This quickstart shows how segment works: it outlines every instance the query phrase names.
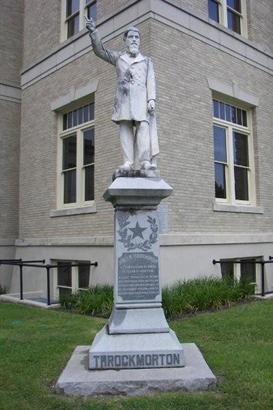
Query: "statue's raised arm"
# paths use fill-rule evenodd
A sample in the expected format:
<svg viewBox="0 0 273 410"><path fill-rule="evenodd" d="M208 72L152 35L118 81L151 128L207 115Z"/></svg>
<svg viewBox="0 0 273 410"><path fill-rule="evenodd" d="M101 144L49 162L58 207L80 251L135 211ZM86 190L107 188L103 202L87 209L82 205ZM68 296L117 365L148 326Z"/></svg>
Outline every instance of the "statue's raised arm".
<svg viewBox="0 0 273 410"><path fill-rule="evenodd" d="M120 126L120 136L123 159L123 164L116 170L115 176L147 176L151 177L156 176L156 157L159 152L156 123L155 114L155 102L156 96L154 71L152 62L150 57L143 56L139 51L140 41L140 33L137 27L131 27L126 30L123 37L126 51L117 51L111 50L105 47L102 42L99 33L93 20L86 19L86 28L88 29L94 52L100 58L116 66L117 80L116 94L113 109L112 120Z"/></svg>
<svg viewBox="0 0 273 410"><path fill-rule="evenodd" d="M105 48L102 42L94 21L92 18L88 19L85 16L86 23L86 27L89 32L89 34L91 41L93 49L96 55L106 61L114 65L116 65L116 61L118 58L120 53L116 51Z"/></svg>

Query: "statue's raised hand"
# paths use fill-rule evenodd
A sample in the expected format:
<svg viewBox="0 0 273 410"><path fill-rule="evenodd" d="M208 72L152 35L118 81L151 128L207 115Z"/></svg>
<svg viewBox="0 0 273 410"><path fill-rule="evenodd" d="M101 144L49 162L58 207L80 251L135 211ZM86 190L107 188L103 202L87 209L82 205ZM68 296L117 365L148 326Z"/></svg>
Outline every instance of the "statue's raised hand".
<svg viewBox="0 0 273 410"><path fill-rule="evenodd" d="M92 20L92 16L89 20L87 17L85 17L86 25L87 30L91 33L93 33L96 29L96 25L93 19Z"/></svg>

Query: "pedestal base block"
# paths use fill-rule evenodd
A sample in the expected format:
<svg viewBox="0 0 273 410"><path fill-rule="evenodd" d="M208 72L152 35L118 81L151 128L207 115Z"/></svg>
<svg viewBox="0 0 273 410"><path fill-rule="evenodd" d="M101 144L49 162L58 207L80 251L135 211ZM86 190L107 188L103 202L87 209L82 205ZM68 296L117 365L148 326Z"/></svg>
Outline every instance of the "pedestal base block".
<svg viewBox="0 0 273 410"><path fill-rule="evenodd" d="M59 378L56 385L56 390L61 393L72 396L117 395L139 396L164 391L176 391L183 390L188 391L207 390L215 386L216 379L204 359L201 353L195 344L192 343L182 344L186 360L186 366L182 368L133 369L119 370L89 370L88 367L89 346L78 346L75 350L66 367Z"/></svg>
<svg viewBox="0 0 273 410"><path fill-rule="evenodd" d="M109 335L105 326L96 336L90 348L89 355L89 369L118 369L149 368L172 367L180 367L185 365L184 355L182 346L172 330L167 333L126 334L121 334Z"/></svg>
<svg viewBox="0 0 273 410"><path fill-rule="evenodd" d="M169 333L169 327L165 317L164 312L162 308L142 308L140 309L114 309L109 320L108 328L109 334L128 334L151 333Z"/></svg>

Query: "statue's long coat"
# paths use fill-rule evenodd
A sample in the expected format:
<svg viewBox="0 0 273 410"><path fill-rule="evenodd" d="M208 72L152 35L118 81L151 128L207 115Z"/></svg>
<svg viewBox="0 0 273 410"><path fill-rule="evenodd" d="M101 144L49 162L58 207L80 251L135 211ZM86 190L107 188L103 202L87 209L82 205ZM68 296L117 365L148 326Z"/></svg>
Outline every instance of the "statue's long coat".
<svg viewBox="0 0 273 410"><path fill-rule="evenodd" d="M148 121L150 125L151 153L152 157L159 153L158 140L156 126L155 116L148 113L147 106L149 100L155 100L156 96L155 85L155 78L153 66L151 59L140 54L140 53L133 59L129 57L127 53L123 53L105 48L101 41L97 29L90 36L95 54L106 61L112 64L116 67L117 77L117 86L113 109L112 120L117 123L124 120L135 121Z"/></svg>

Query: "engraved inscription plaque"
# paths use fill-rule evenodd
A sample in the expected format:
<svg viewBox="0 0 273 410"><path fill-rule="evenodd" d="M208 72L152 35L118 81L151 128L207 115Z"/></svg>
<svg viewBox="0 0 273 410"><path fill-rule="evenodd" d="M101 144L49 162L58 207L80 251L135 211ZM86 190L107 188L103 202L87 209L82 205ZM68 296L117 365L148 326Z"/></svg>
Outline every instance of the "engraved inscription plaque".
<svg viewBox="0 0 273 410"><path fill-rule="evenodd" d="M159 273L158 258L151 252L144 252L132 253L124 252L118 260L118 296L124 301L153 300L160 294Z"/></svg>

